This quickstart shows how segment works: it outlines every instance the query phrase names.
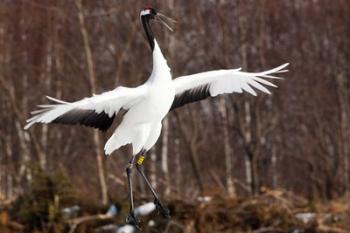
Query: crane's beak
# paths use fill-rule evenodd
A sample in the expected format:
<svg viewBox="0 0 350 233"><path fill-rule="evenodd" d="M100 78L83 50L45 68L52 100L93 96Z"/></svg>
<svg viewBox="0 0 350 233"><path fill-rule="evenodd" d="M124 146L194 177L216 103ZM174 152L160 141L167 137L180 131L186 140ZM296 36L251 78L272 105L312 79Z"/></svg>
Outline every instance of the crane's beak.
<svg viewBox="0 0 350 233"><path fill-rule="evenodd" d="M162 24L168 29L171 31L173 31L173 28L169 26L169 24L165 21L168 21L172 23L176 23L176 20L173 19L158 12L156 16L155 17L156 22L158 22Z"/></svg>

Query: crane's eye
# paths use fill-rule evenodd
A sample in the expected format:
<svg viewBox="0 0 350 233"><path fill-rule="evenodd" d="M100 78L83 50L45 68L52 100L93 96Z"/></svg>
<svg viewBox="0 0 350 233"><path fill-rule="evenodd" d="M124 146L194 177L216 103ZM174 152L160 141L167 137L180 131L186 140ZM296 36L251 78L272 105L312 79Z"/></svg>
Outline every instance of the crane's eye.
<svg viewBox="0 0 350 233"><path fill-rule="evenodd" d="M154 10L156 9L151 8L150 10L153 15L156 15L158 13Z"/></svg>

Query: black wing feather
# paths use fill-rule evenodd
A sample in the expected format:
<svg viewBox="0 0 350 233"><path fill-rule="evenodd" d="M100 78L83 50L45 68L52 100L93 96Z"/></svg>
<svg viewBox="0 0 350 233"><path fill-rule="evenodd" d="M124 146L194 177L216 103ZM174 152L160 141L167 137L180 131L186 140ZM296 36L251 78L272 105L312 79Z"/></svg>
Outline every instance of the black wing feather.
<svg viewBox="0 0 350 233"><path fill-rule="evenodd" d="M84 125L90 127L97 128L103 131L106 131L112 124L115 117L115 114L111 117L107 114L105 112L97 113L93 110L73 109L53 120L52 123L69 124L71 125L76 124Z"/></svg>
<svg viewBox="0 0 350 233"><path fill-rule="evenodd" d="M207 85L203 85L193 89L188 90L176 95L172 105L170 111L177 108L182 106L186 104L202 100L206 98L210 97L210 93L209 88L210 90L210 86L208 83Z"/></svg>

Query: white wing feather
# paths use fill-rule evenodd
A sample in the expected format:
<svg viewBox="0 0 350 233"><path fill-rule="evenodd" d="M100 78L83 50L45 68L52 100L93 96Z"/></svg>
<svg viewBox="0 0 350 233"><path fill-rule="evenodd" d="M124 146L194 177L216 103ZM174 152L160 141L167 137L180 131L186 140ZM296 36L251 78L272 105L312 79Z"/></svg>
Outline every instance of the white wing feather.
<svg viewBox="0 0 350 233"><path fill-rule="evenodd" d="M52 122L59 117L73 110L92 110L98 114L104 112L110 117L118 113L121 108L128 109L135 103L142 99L142 98L146 92L145 86L139 86L141 87L133 88L119 87L111 91L110 91L74 102L71 103L62 101L51 97L46 97L50 100L58 104L48 105L38 105L41 109L31 112L35 115L33 117L27 120L27 124L24 129L30 128L33 124L38 123L48 123Z"/></svg>
<svg viewBox="0 0 350 233"><path fill-rule="evenodd" d="M216 96L220 94L237 92L235 93L241 93L245 91L255 96L257 95L254 89L256 89L268 94L270 94L270 92L265 86L277 87L274 84L264 79L280 79L273 74L283 73L288 71L284 69L289 65L287 63L273 69L258 73L254 73L242 72L241 69L221 70L205 72L191 75L185 76L180 77L173 80L174 85L176 94L178 95L187 91L198 88L205 85L209 85L209 90L210 96Z"/></svg>

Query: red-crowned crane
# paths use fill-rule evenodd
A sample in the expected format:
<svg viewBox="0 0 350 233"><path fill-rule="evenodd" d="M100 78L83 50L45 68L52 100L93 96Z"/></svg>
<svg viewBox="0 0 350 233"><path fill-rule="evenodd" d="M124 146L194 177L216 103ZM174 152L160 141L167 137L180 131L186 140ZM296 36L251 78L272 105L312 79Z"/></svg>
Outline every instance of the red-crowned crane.
<svg viewBox="0 0 350 233"><path fill-rule="evenodd" d="M152 31L150 23L154 20L163 23L167 28L171 29L165 22L169 18L157 12L152 8L144 8L139 15L153 55L153 70L148 80L143 84L135 88L119 87L110 91L74 102L66 102L49 97L47 98L56 104L50 105L41 105L39 110L32 112L34 116L27 121L26 129L37 123L48 123L79 124L104 130L109 128L121 108L127 111L119 125L105 145L104 150L107 156L125 144L132 144L133 154L126 170L129 188L130 211L126 221L137 226L138 222L135 216L134 211L132 188L132 169L134 165L144 179L155 199L156 208L163 216L169 216L169 210L163 206L158 197L144 173L143 164L146 152L150 150L160 136L162 125L162 120L168 112L189 103L227 93L241 93L245 91L254 96L258 95L255 90L270 94L266 86L273 87L277 86L266 79L276 79L275 74L286 72L286 64L267 71L256 73L243 72L239 69L216 70L180 77L173 79L170 70Z"/></svg>

